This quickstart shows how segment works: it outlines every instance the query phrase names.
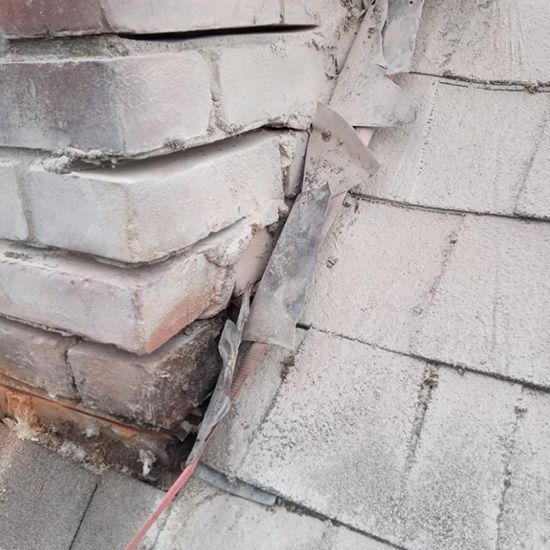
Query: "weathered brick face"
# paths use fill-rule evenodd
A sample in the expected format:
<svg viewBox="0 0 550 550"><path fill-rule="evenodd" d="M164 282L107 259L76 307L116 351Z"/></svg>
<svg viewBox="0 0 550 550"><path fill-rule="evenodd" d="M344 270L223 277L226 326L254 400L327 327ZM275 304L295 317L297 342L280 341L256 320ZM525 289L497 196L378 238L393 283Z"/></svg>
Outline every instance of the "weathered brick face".
<svg viewBox="0 0 550 550"><path fill-rule="evenodd" d="M71 372L66 361L66 355L70 347L75 345L76 338L68 337L38 329L5 319L0 319L0 373L44 392L53 397L57 396L75 398L75 390Z"/></svg>
<svg viewBox="0 0 550 550"><path fill-rule="evenodd" d="M317 17L308 8L307 3L294 0L267 2L260 0L212 0L206 10L202 0L187 0L179 2L158 1L153 5L147 0L133 0L130 10L127 0L34 0L30 3L17 0L4 0L0 6L0 19L4 34L10 38L47 37L54 36L74 36L105 33L147 34L183 32L251 27L298 25L311 25L317 23Z"/></svg>
<svg viewBox="0 0 550 550"><path fill-rule="evenodd" d="M141 424L177 430L190 411L204 400L215 383L221 364L217 349L217 338L221 330L222 319L196 322L153 353L142 357L118 350L112 346L101 346L83 341L69 349L67 360L74 375L77 394L85 406Z"/></svg>
<svg viewBox="0 0 550 550"><path fill-rule="evenodd" d="M0 117L3 122L0 145L10 147L24 147L56 152L71 148L93 157L99 154L121 158L157 154L207 143L270 124L287 124L306 129L326 79L321 53L307 44L308 35L288 41L279 35L260 35L239 40L229 37L226 45L220 40L197 39L164 41L135 41L112 36L58 41L8 47L6 56L0 59ZM280 85L286 88L284 95L279 93ZM252 95L242 95L245 88Z"/></svg>

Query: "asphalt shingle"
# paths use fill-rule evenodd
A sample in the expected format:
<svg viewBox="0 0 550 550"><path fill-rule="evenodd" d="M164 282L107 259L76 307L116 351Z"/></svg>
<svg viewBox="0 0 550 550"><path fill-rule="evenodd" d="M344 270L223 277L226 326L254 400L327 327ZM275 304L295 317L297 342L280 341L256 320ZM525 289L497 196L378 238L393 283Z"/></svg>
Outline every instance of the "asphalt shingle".
<svg viewBox="0 0 550 550"><path fill-rule="evenodd" d="M57 550L69 548L85 513L98 481L97 476L74 463L30 442L22 441L0 424L0 550Z"/></svg>
<svg viewBox="0 0 550 550"><path fill-rule="evenodd" d="M417 98L420 106L415 123L404 126L377 130L370 145L381 166L375 177L359 187L359 192L369 196L423 206L463 211L542 218L550 218L550 193L546 184L550 155L550 136L547 126L547 120L550 113L550 93L531 94L524 89L512 91L505 87L487 87L416 75L401 78L402 87Z"/></svg>
<svg viewBox="0 0 550 550"><path fill-rule="evenodd" d="M550 223L533 223L488 216L454 215L361 202L358 214L350 209L343 216L341 232L326 243L322 250L315 281L302 319L306 324L393 350L422 356L434 360L550 387L550 310L546 305L550 292Z"/></svg>

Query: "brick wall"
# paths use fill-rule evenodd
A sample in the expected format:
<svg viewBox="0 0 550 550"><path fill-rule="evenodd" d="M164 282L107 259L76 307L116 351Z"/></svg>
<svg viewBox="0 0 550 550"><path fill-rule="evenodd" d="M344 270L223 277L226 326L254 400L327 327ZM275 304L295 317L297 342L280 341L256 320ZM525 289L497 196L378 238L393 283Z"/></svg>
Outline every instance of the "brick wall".
<svg viewBox="0 0 550 550"><path fill-rule="evenodd" d="M280 2L245 0L202 2L99 0L90 1L42 0L29 4L8 0L0 5L0 121L0 395L0 413L15 418L15 425L57 429L73 417L95 438L108 423L131 430L160 430L184 439L187 414L209 395L219 367L216 345L224 312L232 296L260 277L274 234L298 190L309 127L318 100L327 99L356 31L362 2L287 0ZM14 408L13 395L25 395Z"/></svg>

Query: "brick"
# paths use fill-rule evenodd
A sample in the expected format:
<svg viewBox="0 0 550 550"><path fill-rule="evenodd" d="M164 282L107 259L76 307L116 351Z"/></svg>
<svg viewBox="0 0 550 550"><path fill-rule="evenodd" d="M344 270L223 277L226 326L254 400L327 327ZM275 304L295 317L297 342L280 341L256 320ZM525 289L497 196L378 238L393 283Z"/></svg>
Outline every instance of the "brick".
<svg viewBox="0 0 550 550"><path fill-rule="evenodd" d="M83 342L69 349L67 358L73 372L78 395L85 407L140 424L148 424L158 428L177 429L186 418L190 410L202 403L214 386L221 366L217 346L217 339L222 327L222 320L198 321L188 327L150 355L140 357L109 346Z"/></svg>
<svg viewBox="0 0 550 550"><path fill-rule="evenodd" d="M547 55L547 37L550 30L550 6L546 0L526 0L520 5L515 2L503 2L499 0L436 0L425 4L417 40L415 58L413 62L413 71L435 74L448 73L472 78L497 80L550 81L550 60Z"/></svg>
<svg viewBox="0 0 550 550"><path fill-rule="evenodd" d="M281 506L270 508L221 492L201 481L193 479L185 492L174 504L154 547L157 550L199 550L205 547L238 550L252 548L259 550L288 550L312 548L320 550L390 550L391 546L384 544L340 526L304 514L294 513ZM212 529L212 521L216 521L216 529Z"/></svg>
<svg viewBox="0 0 550 550"><path fill-rule="evenodd" d="M317 100L322 94L326 81L322 58L312 45L304 46L281 42L262 48L239 47L218 49L219 84L221 92L220 124L226 127L238 129L252 125L258 127L268 122L273 125L304 129L308 128L315 112Z"/></svg>
<svg viewBox="0 0 550 550"><path fill-rule="evenodd" d="M521 393L522 387L470 373L463 375L451 369L438 369L436 384L428 401L415 452L411 454L412 466L407 476L403 513L406 525L401 541L405 548L459 548L465 550L493 550L496 546L498 527L499 503L504 481L507 451L513 433L515 420L515 407Z"/></svg>
<svg viewBox="0 0 550 550"><path fill-rule="evenodd" d="M4 130L0 139L2 145L54 150L72 147L87 151L92 149L114 154L135 154L160 148L168 139L201 137L207 132L212 107L210 95L210 72L206 60L196 51L145 55L120 55L103 53L103 39L91 39L90 44L82 44L88 54L82 59L65 55L38 57L36 52L4 58L0 64L0 87L2 98L0 105L0 116L4 121ZM119 48L125 47L123 42L118 44Z"/></svg>
<svg viewBox="0 0 550 550"><path fill-rule="evenodd" d="M0 18L4 35L8 38L65 36L74 35L106 33L150 34L159 33L169 33L232 28L315 24L317 20L314 13L300 2L289 0L280 3L257 0L219 0L210 3L210 8L205 11L201 0L187 0L183 2L164 2L153 9L145 0L134 1L130 10L125 0L75 0L68 2L61 0L35 0L30 4L22 3L17 0L6 0L0 7Z"/></svg>
<svg viewBox="0 0 550 550"><path fill-rule="evenodd" d="M31 170L22 185L33 227L33 240L41 244L88 253L125 262L146 262L161 258L186 247L245 218L250 225L266 226L278 221L279 211L284 209L280 154L276 135L254 133L200 148L146 160L128 162L117 167L72 172L61 174L48 171L38 164Z"/></svg>
<svg viewBox="0 0 550 550"><path fill-rule="evenodd" d="M34 148L52 151L71 151L71 155L84 155L96 159L104 154L115 156L156 154L206 143L269 124L289 124L305 129L309 124L318 98L326 81L322 53L309 44L310 32L287 35L273 34L216 37L166 41L137 41L111 36L57 42L11 44L0 64L0 117L4 122L0 145Z"/></svg>
<svg viewBox="0 0 550 550"><path fill-rule="evenodd" d="M0 547L13 549L54 548L69 548L97 484L97 476L90 472L32 443L20 441L0 423Z"/></svg>
<svg viewBox="0 0 550 550"><path fill-rule="evenodd" d="M7 386L0 380L0 414L5 424L10 426L21 439L31 439L46 445L63 454L97 469L103 469L107 465L164 487L172 482L180 470L182 454L179 438L169 433L151 430L146 430L118 422L106 415L100 416L84 409L77 401L65 399L54 401L41 396L29 393L17 387ZM183 430L178 436L185 437Z"/></svg>
<svg viewBox="0 0 550 550"><path fill-rule="evenodd" d="M29 237L27 222L22 199L19 193L18 184L18 176L17 172L18 162L0 158L0 235L6 239L17 240L25 240Z"/></svg>
<svg viewBox="0 0 550 550"><path fill-rule="evenodd" d="M505 215L524 214L540 217L550 216L550 204L545 198L544 172L548 158L548 136L542 138L547 115L550 110L550 95L458 85L421 76L403 78L403 87L419 100L420 106L416 121L406 127L377 131L370 146L382 165L376 176L360 187L362 193L372 196L425 206Z"/></svg>
<svg viewBox="0 0 550 550"><path fill-rule="evenodd" d="M267 3L260 0L216 0L209 5L209 9L205 10L201 0L187 0L183 2L170 2L162 10L157 7L153 10L147 0L140 0L133 10L128 10L124 0L102 0L111 29L121 29L125 32L137 33L176 32L196 31L212 29L226 29L248 27L300 25L314 25L317 21L315 10L308 7L308 3L284 0L278 3Z"/></svg>
<svg viewBox="0 0 550 550"><path fill-rule="evenodd" d="M0 313L33 324L59 329L103 343L110 343L128 351L141 354L151 353L193 320L211 310L218 311L228 302L232 289L229 268L216 265L208 260L205 253L192 253L180 255L158 265L126 269L60 253L43 251L1 242L0 247L0 278L2 285L0 296Z"/></svg>
<svg viewBox="0 0 550 550"><path fill-rule="evenodd" d="M348 210L343 216L339 240L329 239L320 254L317 273L302 320L318 328L342 334L391 349L547 386L550 382L547 366L550 355L550 314L545 304L550 289L547 274L550 267L550 225L543 223L533 223L486 216L452 215L360 202L358 215ZM337 291L339 300L331 299Z"/></svg>
<svg viewBox="0 0 550 550"><path fill-rule="evenodd" d="M63 336L4 319L0 319L0 373L24 383L35 388L42 389L53 397L59 396L70 397L75 396L72 374L65 359L65 355L70 347L75 344L77 339Z"/></svg>
<svg viewBox="0 0 550 550"><path fill-rule="evenodd" d="M233 266L233 271L235 282L235 294L239 295L243 294L249 285L260 280L270 258L278 236L278 230L283 222L280 222L276 227L272 226L268 228L263 228L255 230L247 247Z"/></svg>
<svg viewBox="0 0 550 550"><path fill-rule="evenodd" d="M550 395L524 390L518 412L517 434L511 444L510 457L503 493L498 547L507 550L519 548L546 548L550 541L550 502L548 496L548 488L550 484Z"/></svg>

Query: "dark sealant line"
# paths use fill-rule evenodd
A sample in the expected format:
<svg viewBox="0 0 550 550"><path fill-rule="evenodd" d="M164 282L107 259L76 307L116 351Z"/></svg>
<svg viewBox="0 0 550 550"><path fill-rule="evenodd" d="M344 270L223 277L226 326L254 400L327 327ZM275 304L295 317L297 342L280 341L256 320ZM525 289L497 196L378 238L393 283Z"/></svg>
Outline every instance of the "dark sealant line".
<svg viewBox="0 0 550 550"><path fill-rule="evenodd" d="M82 515L74 535L68 548L68 550L72 550L77 539L77 538L90 507L94 497L97 491L99 486L100 480L98 479L95 484Z"/></svg>
<svg viewBox="0 0 550 550"><path fill-rule="evenodd" d="M405 352L368 342L343 334L305 324L300 324L296 327L306 330L312 330L335 337L340 338L401 356L410 358L437 367L452 369L461 373L470 373L521 386L528 389L543 393L550 393L550 386L546 386L535 382L524 380L499 373L493 372L483 371L470 366L457 363L454 364L412 353Z"/></svg>
<svg viewBox="0 0 550 550"><path fill-rule="evenodd" d="M531 223L537 223L546 224L550 222L550 218L510 214L505 214L486 212L474 211L458 209L449 209L440 207L423 205L390 199L370 196L360 192L353 191L349 193L351 197L367 202L375 204L380 204L400 208L424 211L432 213L460 216L472 215L472 216L497 218L520 221Z"/></svg>
<svg viewBox="0 0 550 550"><path fill-rule="evenodd" d="M140 34L134 33L109 33L125 39L139 41L154 41L159 42L181 40L217 36L269 34L274 33L281 34L305 31L314 29L318 27L316 23L293 24L283 24L269 24L253 26L247 26L218 29L212 29L177 32Z"/></svg>
<svg viewBox="0 0 550 550"><path fill-rule="evenodd" d="M530 93L546 93L550 92L550 81L546 82L513 80L498 80L484 79L451 74L439 74L416 71L412 71L408 74L419 76L441 79L449 84L462 85L467 85L471 84L478 85L482 88L487 90L518 91L524 91Z"/></svg>

